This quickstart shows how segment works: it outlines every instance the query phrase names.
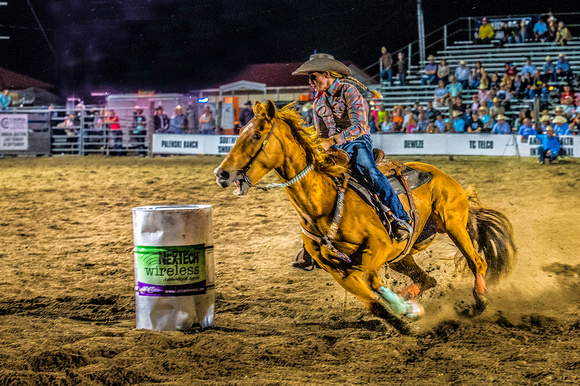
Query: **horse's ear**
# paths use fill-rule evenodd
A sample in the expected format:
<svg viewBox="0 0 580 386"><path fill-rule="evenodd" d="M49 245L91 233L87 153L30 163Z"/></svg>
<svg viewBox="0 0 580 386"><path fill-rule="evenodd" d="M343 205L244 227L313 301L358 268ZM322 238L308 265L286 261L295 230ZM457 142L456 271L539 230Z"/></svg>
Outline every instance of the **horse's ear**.
<svg viewBox="0 0 580 386"><path fill-rule="evenodd" d="M257 100L254 103L253 110L255 115L263 115L264 113L264 109L261 103Z"/></svg>
<svg viewBox="0 0 580 386"><path fill-rule="evenodd" d="M271 100L267 100L265 108L266 108L266 116L268 120L272 120L274 117L276 112L276 108L272 101Z"/></svg>

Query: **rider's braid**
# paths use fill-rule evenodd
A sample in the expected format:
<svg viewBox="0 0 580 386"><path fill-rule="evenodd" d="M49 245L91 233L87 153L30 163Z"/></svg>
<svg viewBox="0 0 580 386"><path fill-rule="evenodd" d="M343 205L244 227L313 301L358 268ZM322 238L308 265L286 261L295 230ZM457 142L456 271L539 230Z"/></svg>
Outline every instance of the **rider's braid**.
<svg viewBox="0 0 580 386"><path fill-rule="evenodd" d="M346 76L336 72L332 71L327 71L330 76L334 78L343 79L352 83L353 83L358 86L371 93L375 98L379 98L382 99L382 95L378 92L370 89L362 83L356 79L350 76Z"/></svg>

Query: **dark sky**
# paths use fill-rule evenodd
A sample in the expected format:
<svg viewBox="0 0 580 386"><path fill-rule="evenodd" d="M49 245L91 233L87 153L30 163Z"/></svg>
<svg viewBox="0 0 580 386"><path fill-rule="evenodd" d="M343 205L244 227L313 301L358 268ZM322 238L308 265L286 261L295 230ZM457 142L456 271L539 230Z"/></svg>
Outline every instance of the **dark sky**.
<svg viewBox="0 0 580 386"><path fill-rule="evenodd" d="M58 85L57 92L65 96L73 92L82 93L98 88L126 92L141 89L178 92L214 85L249 63L288 62L305 61L314 50L332 54L340 60L350 60L364 67L376 61L382 44L393 50L400 48L417 38L416 0L305 1L257 0L8 0L9 6L0 8L0 35L10 35L11 40L0 40L0 66ZM427 33L461 16L499 15L548 12L544 1L491 1L423 0L425 27ZM558 1L552 12L580 11L580 1ZM33 6L48 37L49 44L38 26L28 2Z"/></svg>

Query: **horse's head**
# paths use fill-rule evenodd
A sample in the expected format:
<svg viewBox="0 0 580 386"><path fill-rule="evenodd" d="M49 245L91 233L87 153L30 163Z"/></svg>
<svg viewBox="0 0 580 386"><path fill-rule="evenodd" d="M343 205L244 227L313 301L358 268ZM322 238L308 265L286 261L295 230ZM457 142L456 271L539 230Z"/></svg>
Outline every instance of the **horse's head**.
<svg viewBox="0 0 580 386"><path fill-rule="evenodd" d="M280 141L275 132L284 124L275 119L276 106L269 100L263 103L255 102L254 107L254 118L243 128L237 141L224 160L214 172L217 184L224 188L236 183L237 188L234 194L241 196L248 192L250 185L256 184L266 173L280 165L283 161L283 154Z"/></svg>

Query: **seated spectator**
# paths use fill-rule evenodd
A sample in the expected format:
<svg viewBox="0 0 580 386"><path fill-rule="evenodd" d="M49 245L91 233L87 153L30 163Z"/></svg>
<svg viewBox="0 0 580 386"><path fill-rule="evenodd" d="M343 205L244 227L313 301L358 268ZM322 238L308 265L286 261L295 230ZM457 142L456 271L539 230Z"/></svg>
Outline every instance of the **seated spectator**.
<svg viewBox="0 0 580 386"><path fill-rule="evenodd" d="M458 83L456 77L454 76L450 76L450 79L451 83L447 85L447 89L449 90L449 95L450 97L454 97L461 93L463 91L463 87L461 83Z"/></svg>
<svg viewBox="0 0 580 386"><path fill-rule="evenodd" d="M430 134L435 133L439 133L439 129L434 125L434 121L432 120L430 121L429 122L429 126L427 128L426 133Z"/></svg>
<svg viewBox="0 0 580 386"><path fill-rule="evenodd" d="M536 23L533 28L534 40L536 41L540 41L544 42L548 40L549 36L548 26L547 25L542 17Z"/></svg>
<svg viewBox="0 0 580 386"><path fill-rule="evenodd" d="M458 111L462 113L463 117L462 117L465 122L466 118L465 114L466 110L466 106L464 105L462 100L460 96L456 96L452 101L451 110L454 111Z"/></svg>
<svg viewBox="0 0 580 386"><path fill-rule="evenodd" d="M401 132L403 127L404 115L404 111L403 106L399 105L393 109L393 117L394 131L392 132Z"/></svg>
<svg viewBox="0 0 580 386"><path fill-rule="evenodd" d="M537 96L541 97L543 102L548 103L549 101L548 89L547 84L543 83L542 77L538 69L532 80L532 87L531 85L532 94L531 99Z"/></svg>
<svg viewBox="0 0 580 386"><path fill-rule="evenodd" d="M490 79L486 70L485 69L482 71L482 75L478 89L489 89L490 83Z"/></svg>
<svg viewBox="0 0 580 386"><path fill-rule="evenodd" d="M386 113L385 107L383 103L379 102L378 105L378 109L376 110L377 114L377 116L376 123L377 127L381 127L383 122L385 121Z"/></svg>
<svg viewBox="0 0 580 386"><path fill-rule="evenodd" d="M449 97L449 92L448 87L446 87L444 82L443 80L439 80L439 84L434 93L434 103L436 106L441 107L446 105L447 98Z"/></svg>
<svg viewBox="0 0 580 386"><path fill-rule="evenodd" d="M460 111L456 110L452 112L453 116L453 122L452 124L453 132L458 133L463 133L465 130L465 121L463 118L463 113Z"/></svg>
<svg viewBox="0 0 580 386"><path fill-rule="evenodd" d="M560 146L558 138L556 137L554 129L548 125L547 130L547 134L538 135L537 138L542 141L542 145L538 147L537 152L539 156L539 163L545 164L545 159L548 158L551 164L558 156L560 151Z"/></svg>
<svg viewBox="0 0 580 386"><path fill-rule="evenodd" d="M519 128L518 133L518 135L525 136L523 137L535 136L537 133L535 128L533 128L530 118L526 117L523 120L523 122Z"/></svg>
<svg viewBox="0 0 580 386"><path fill-rule="evenodd" d="M552 63L552 59L549 55L545 57L545 62L543 66L544 80L544 82L555 82L557 81L555 69L555 65Z"/></svg>
<svg viewBox="0 0 580 386"><path fill-rule="evenodd" d="M508 75L513 79L518 72L517 67L515 64L515 62L509 62L509 65L507 70L506 73Z"/></svg>
<svg viewBox="0 0 580 386"><path fill-rule="evenodd" d="M432 54L428 57L429 63L426 65L425 70L425 75L421 80L421 84L424 85L432 85L436 83L438 79L437 78L437 74L438 66L435 62L435 58Z"/></svg>
<svg viewBox="0 0 580 386"><path fill-rule="evenodd" d="M551 119L549 115L546 114L542 116L540 120L541 121L540 130L541 132L545 134L547 129L550 125Z"/></svg>
<svg viewBox="0 0 580 386"><path fill-rule="evenodd" d="M465 61L463 60L459 61L460 66L456 68L454 75L457 81L461 84L463 89L468 89L469 87L469 80L471 73L470 69L467 66Z"/></svg>
<svg viewBox="0 0 580 386"><path fill-rule="evenodd" d="M497 122L494 126L491 132L493 134L510 134L511 132L511 128L509 124L506 122L507 118L505 115L501 114L496 117Z"/></svg>
<svg viewBox="0 0 580 386"><path fill-rule="evenodd" d="M497 73L494 73L492 76L490 83L490 89L499 89L499 86L501 82L499 77Z"/></svg>
<svg viewBox="0 0 580 386"><path fill-rule="evenodd" d="M500 105L504 107L507 111L508 109L509 111L512 94L511 96L510 86L506 85L502 85L501 87L500 85L500 90L496 93L496 97L500 100Z"/></svg>
<svg viewBox="0 0 580 386"><path fill-rule="evenodd" d="M446 123L441 113L438 113L437 116L436 120L434 121L434 125L437 129L439 133L445 133Z"/></svg>
<svg viewBox="0 0 580 386"><path fill-rule="evenodd" d="M562 136L571 135L571 131L569 127L569 125L565 117L561 116L556 116L552 122L553 124L553 129L554 129L557 136Z"/></svg>
<svg viewBox="0 0 580 386"><path fill-rule="evenodd" d="M504 47L506 43L513 43L515 40L514 35L515 33L507 21L504 21L502 26L500 30L501 31L503 35L500 40L499 47L502 48Z"/></svg>
<svg viewBox="0 0 580 386"><path fill-rule="evenodd" d="M479 115L477 110L476 110L471 113L471 118L467 121L466 125L468 133L481 133L482 129L483 129L484 125L483 121L479 118Z"/></svg>
<svg viewBox="0 0 580 386"><path fill-rule="evenodd" d="M482 20L482 23L478 31L478 35L475 41L478 44L489 44L495 35L495 32L491 24L488 24L487 18L484 17Z"/></svg>
<svg viewBox="0 0 580 386"><path fill-rule="evenodd" d="M504 106L501 105L501 101L499 98L495 97L493 100L493 105L490 110L490 115L493 120L497 121L497 117L501 115L503 116L505 114L505 110Z"/></svg>
<svg viewBox="0 0 580 386"><path fill-rule="evenodd" d="M490 100L489 96L490 90L487 90L483 84L480 84L478 94L478 99L481 105L487 106L487 104Z"/></svg>
<svg viewBox="0 0 580 386"><path fill-rule="evenodd" d="M557 21L555 17L550 13L549 12L549 16L547 20L548 32L548 40L551 41L555 41L557 32Z"/></svg>
<svg viewBox="0 0 580 386"><path fill-rule="evenodd" d="M571 132L577 134L580 130L580 114L577 114L572 122L571 121L570 128Z"/></svg>
<svg viewBox="0 0 580 386"><path fill-rule="evenodd" d="M411 112L408 114L408 118L405 125L405 132L408 134L415 133L417 130L417 125L418 123L416 119L414 114Z"/></svg>
<svg viewBox="0 0 580 386"><path fill-rule="evenodd" d="M522 99L524 94L523 93L523 89L522 87L523 85L521 77L518 73L513 81L513 90L512 94L514 97L518 99Z"/></svg>
<svg viewBox="0 0 580 386"><path fill-rule="evenodd" d="M169 126L168 133L177 134L184 134L186 129L188 126L188 122L187 117L184 113L184 109L181 105L177 105L174 110L174 114L170 120ZM205 107L209 109L209 105Z"/></svg>
<svg viewBox="0 0 580 386"><path fill-rule="evenodd" d="M433 103L431 102L427 102L427 106L425 111L428 115L428 117L430 120L434 120L439 112L433 107Z"/></svg>
<svg viewBox="0 0 580 386"><path fill-rule="evenodd" d="M440 64L438 67L437 73L437 77L439 80L443 80L446 85L449 81L450 68L447 64L446 60L441 60Z"/></svg>
<svg viewBox="0 0 580 386"><path fill-rule="evenodd" d="M482 66L481 62L480 61L476 61L474 69L472 71L471 76L471 80L469 86L473 89L478 89L479 86L485 70Z"/></svg>
<svg viewBox="0 0 580 386"><path fill-rule="evenodd" d="M382 123L381 128L381 132L385 134L388 133L394 133L396 128L396 124L393 121L393 117L391 113L387 111L385 115L385 119Z"/></svg>
<svg viewBox="0 0 580 386"><path fill-rule="evenodd" d="M393 72L392 68L393 64L392 54L387 51L386 47L381 47L381 54L380 60L382 64L382 70L380 74L380 78L384 80L388 81L390 86L393 87Z"/></svg>
<svg viewBox="0 0 580 386"><path fill-rule="evenodd" d="M466 111L469 115L470 114L473 112L477 112L480 106L479 97L478 99L478 94L473 94L472 97L472 101L473 101L469 107Z"/></svg>
<svg viewBox="0 0 580 386"><path fill-rule="evenodd" d="M561 21L558 24L558 28L556 33L556 37L555 39L556 45L560 45L565 46L568 42L572 40L573 38L570 32L567 27L565 27L564 23L565 22Z"/></svg>
<svg viewBox="0 0 580 386"><path fill-rule="evenodd" d="M567 100L569 103L570 99L573 105L575 98L575 96L574 91L573 93L569 84L565 84L567 85L564 85L564 89L561 95L561 104L567 104Z"/></svg>
<svg viewBox="0 0 580 386"><path fill-rule="evenodd" d="M478 109L478 112L479 120L481 120L484 126L483 127L481 131L481 133L490 133L492 129L491 124L492 124L492 120L490 116L488 114L488 110L486 107L482 106Z"/></svg>
<svg viewBox="0 0 580 386"><path fill-rule="evenodd" d="M430 121L426 112L421 112L419 116L419 121L418 119L416 131L418 133L426 133L427 129L429 125Z"/></svg>
<svg viewBox="0 0 580 386"><path fill-rule="evenodd" d="M518 116L515 121L514 124L514 128L516 129L520 127L523 123L524 119L531 116L530 112L526 109L525 108L520 110Z"/></svg>
<svg viewBox="0 0 580 386"><path fill-rule="evenodd" d="M568 61L565 57L565 53L560 53L559 55L559 59L556 63L555 67L557 80L560 80L561 78L565 78L567 82L571 82L572 73L570 65Z"/></svg>
<svg viewBox="0 0 580 386"><path fill-rule="evenodd" d="M526 20L521 20L518 25L518 29L515 32L515 39L517 43L525 43L527 39L528 33L528 28Z"/></svg>
<svg viewBox="0 0 580 386"><path fill-rule="evenodd" d="M526 60L526 64L522 67L521 71L521 75L524 76L525 76L525 74L529 72L532 75L536 73L536 65L535 67L532 63L532 60L530 56L528 56Z"/></svg>
<svg viewBox="0 0 580 386"><path fill-rule="evenodd" d="M370 114L368 121L370 132L372 134L377 132L377 128L376 117L374 114Z"/></svg>

